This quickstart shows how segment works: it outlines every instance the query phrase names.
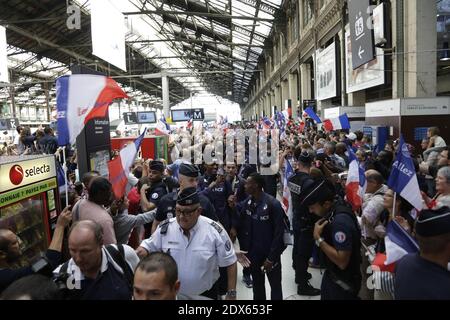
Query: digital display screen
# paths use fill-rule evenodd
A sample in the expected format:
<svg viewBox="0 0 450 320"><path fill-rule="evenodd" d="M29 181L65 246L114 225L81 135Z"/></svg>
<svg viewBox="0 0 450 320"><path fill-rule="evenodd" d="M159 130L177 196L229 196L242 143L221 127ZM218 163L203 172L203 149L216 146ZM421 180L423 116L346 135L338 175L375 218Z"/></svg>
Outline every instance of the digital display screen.
<svg viewBox="0 0 450 320"><path fill-rule="evenodd" d="M153 111L147 111L145 112L137 112L137 122L140 123L156 123L156 113Z"/></svg>
<svg viewBox="0 0 450 320"><path fill-rule="evenodd" d="M89 168L93 171L94 170L99 172L101 176L108 178L109 176L108 166L108 162L110 159L110 154L108 150L99 150L101 151L94 152L89 154L90 160L90 164L91 168Z"/></svg>
<svg viewBox="0 0 450 320"><path fill-rule="evenodd" d="M171 111L172 115L172 121L174 122L189 121L192 117L194 122L195 121L200 120L204 120L204 113L203 109L182 109L178 110L173 110Z"/></svg>

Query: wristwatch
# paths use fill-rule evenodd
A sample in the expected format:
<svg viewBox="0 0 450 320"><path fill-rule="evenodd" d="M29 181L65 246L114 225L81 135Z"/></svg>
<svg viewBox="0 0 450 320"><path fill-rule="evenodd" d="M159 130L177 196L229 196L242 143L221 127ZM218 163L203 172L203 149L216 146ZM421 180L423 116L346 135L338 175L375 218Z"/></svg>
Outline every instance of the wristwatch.
<svg viewBox="0 0 450 320"><path fill-rule="evenodd" d="M316 246L319 247L320 247L320 244L324 241L326 241L321 237L315 241Z"/></svg>
<svg viewBox="0 0 450 320"><path fill-rule="evenodd" d="M228 297L236 297L237 293L237 291L233 289L232 290L228 290L226 294Z"/></svg>

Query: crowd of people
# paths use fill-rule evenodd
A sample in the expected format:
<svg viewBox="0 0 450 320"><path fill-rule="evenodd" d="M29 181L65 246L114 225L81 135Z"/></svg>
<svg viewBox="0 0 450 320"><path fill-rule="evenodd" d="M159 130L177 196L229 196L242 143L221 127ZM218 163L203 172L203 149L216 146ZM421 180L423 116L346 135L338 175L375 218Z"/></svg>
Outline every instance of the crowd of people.
<svg viewBox="0 0 450 320"><path fill-rule="evenodd" d="M78 182L75 177L76 155L67 158L68 177L70 182L68 205L59 216L50 246L39 262L30 266L17 266L20 249L18 236L8 230L0 228L0 290L2 299L79 299L83 300L220 299L234 300L240 296L235 287L239 278L237 262L243 266L242 280L248 288L252 288L254 300L266 300L265 277L270 283L271 300L282 300L283 296L281 256L292 243L292 269L300 296L320 296L323 300L360 299L450 299L450 169L449 148L436 127L430 128L419 150L408 144L421 193L423 207L420 211L387 185L399 146L399 139L388 140L383 148L372 143L371 138L360 132L323 132L310 122L305 128L290 121L282 131L265 136L269 149L276 148L279 154L275 163L250 162L251 149L258 148L248 139L235 147L233 159L214 147L218 136L204 128L192 136L180 129L169 136L170 159L136 159L131 168L125 195L116 199L110 180L93 171L84 173ZM407 254L389 271L379 270L368 272L378 256L386 253L389 242L386 238L392 220L418 244L418 252ZM45 153L56 153L56 138L49 127L31 136L27 128L21 128L18 142L6 154L24 154L35 148ZM345 191L353 153L368 183L360 207L353 206ZM236 129L261 130L259 123L244 123L238 126L228 125L222 132L219 139L238 139L238 135L224 135ZM325 270L320 288L313 287L310 282L312 276L308 269L312 263ZM196 147L213 156L200 162L193 151ZM291 197L290 205L282 200L283 189L288 189ZM285 177L288 165L293 168L293 174ZM270 174L266 174L263 168L277 168ZM373 275L377 278L374 286L368 285Z"/></svg>

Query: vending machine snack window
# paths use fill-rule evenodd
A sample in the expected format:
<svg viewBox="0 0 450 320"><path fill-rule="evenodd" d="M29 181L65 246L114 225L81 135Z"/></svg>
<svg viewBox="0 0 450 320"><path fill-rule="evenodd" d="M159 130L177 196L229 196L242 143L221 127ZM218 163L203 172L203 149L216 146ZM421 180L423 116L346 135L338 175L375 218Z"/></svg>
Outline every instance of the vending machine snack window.
<svg viewBox="0 0 450 320"><path fill-rule="evenodd" d="M56 220L59 207L58 198L58 188L56 174L56 165L54 156L25 156L21 157L0 157L0 228L10 229L21 239L22 263L32 262L42 251L46 250L49 244Z"/></svg>

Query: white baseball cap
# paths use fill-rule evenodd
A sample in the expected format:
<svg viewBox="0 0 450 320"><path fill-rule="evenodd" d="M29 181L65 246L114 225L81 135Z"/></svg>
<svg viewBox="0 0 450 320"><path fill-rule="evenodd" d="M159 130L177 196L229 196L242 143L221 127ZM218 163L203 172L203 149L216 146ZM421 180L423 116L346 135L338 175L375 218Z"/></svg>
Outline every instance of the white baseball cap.
<svg viewBox="0 0 450 320"><path fill-rule="evenodd" d="M356 134L352 132L351 132L347 135L346 136L347 138L351 140L356 140L357 138Z"/></svg>

